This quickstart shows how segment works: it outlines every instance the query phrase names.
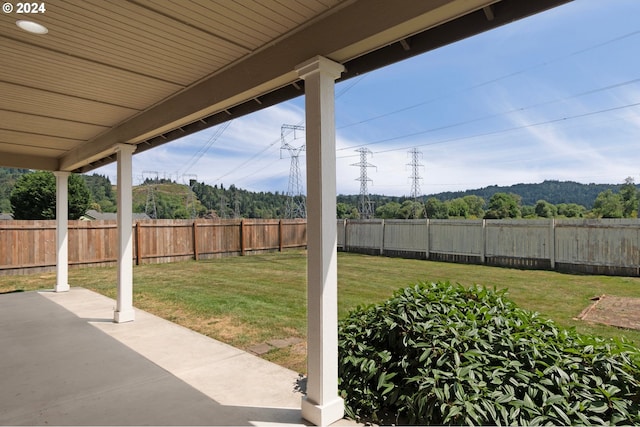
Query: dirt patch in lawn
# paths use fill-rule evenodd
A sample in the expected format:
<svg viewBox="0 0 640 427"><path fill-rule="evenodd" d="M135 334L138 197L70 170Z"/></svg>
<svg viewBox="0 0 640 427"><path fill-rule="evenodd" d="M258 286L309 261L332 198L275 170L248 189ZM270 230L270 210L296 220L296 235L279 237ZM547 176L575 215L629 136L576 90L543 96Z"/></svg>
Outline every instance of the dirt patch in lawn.
<svg viewBox="0 0 640 427"><path fill-rule="evenodd" d="M640 298L635 298L619 297L607 295L602 295L597 297L592 298L593 303L582 312L578 317L578 319L590 322L631 329L640 330Z"/></svg>

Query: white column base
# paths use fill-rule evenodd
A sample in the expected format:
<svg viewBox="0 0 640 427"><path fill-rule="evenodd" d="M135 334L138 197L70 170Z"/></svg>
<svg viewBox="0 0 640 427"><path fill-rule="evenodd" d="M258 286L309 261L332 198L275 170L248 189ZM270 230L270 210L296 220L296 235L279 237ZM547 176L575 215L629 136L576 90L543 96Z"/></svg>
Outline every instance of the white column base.
<svg viewBox="0 0 640 427"><path fill-rule="evenodd" d="M54 288L54 292L68 292L70 289L70 285L68 284L56 284Z"/></svg>
<svg viewBox="0 0 640 427"><path fill-rule="evenodd" d="M322 406L318 405L308 400L306 396L302 398L301 411L302 417L306 420L318 426L325 426L336 422L344 417L344 402L342 398L338 397Z"/></svg>
<svg viewBox="0 0 640 427"><path fill-rule="evenodd" d="M127 309L129 310L118 311L114 311L114 322L117 323L123 323L130 322L135 320L135 313L133 309Z"/></svg>

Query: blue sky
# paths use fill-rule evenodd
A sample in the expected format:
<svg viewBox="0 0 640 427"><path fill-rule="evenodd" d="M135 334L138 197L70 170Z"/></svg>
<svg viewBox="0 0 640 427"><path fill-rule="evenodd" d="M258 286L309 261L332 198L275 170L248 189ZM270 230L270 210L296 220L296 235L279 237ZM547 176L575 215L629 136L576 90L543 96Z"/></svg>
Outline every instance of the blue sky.
<svg viewBox="0 0 640 427"><path fill-rule="evenodd" d="M356 148L365 147L373 152L367 161L377 167L368 169L370 193L398 196L411 194L410 150L415 147L421 152L420 189L425 194L521 183L536 183L548 179L569 180L587 183L620 183L630 176L640 183L640 0L576 0L571 3L336 85L337 165L338 194L358 194L360 169L352 164L360 161ZM304 99L298 98L220 126L215 127L134 156L134 183L142 182L143 171L158 171L160 176L182 181L184 175L196 175L200 183L232 185L254 191L286 191L290 166L289 153L280 150L282 124L304 125ZM115 184L115 164L93 171L109 176ZM293 147L304 144L303 134L285 138ZM305 159L302 151L299 161L304 179Z"/></svg>

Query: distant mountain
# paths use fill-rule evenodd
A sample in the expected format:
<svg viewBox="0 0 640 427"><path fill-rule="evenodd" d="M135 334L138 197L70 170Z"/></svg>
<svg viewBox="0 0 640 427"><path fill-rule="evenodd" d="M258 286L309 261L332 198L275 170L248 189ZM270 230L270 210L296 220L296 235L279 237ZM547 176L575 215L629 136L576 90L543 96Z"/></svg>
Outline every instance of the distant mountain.
<svg viewBox="0 0 640 427"><path fill-rule="evenodd" d="M517 184L509 186L490 186L478 189L472 190L453 192L443 192L426 196L426 198L435 197L442 201L449 200L470 195L476 195L481 197L487 201L496 193L500 192L517 194L521 197L523 205L535 205L538 200L545 200L553 204L568 203L575 203L591 209L598 194L609 189L616 193L618 192L622 184L585 184L569 181L565 181L547 180L536 184Z"/></svg>

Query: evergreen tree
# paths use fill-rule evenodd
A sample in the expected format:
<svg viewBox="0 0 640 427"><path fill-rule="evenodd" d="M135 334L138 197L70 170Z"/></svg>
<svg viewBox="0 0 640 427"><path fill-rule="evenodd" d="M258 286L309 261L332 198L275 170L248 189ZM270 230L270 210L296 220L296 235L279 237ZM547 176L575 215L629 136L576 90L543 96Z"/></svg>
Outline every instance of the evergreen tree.
<svg viewBox="0 0 640 427"><path fill-rule="evenodd" d="M632 177L625 178L625 182L622 186L619 193L621 197L622 201L623 213L623 217L628 218L637 217L638 211L638 191L635 185Z"/></svg>
<svg viewBox="0 0 640 427"><path fill-rule="evenodd" d="M116 212L117 208L117 202L116 195L113 190L113 186L108 177L97 174L91 175L82 175L87 187L91 194L92 202L91 208L101 212Z"/></svg>

